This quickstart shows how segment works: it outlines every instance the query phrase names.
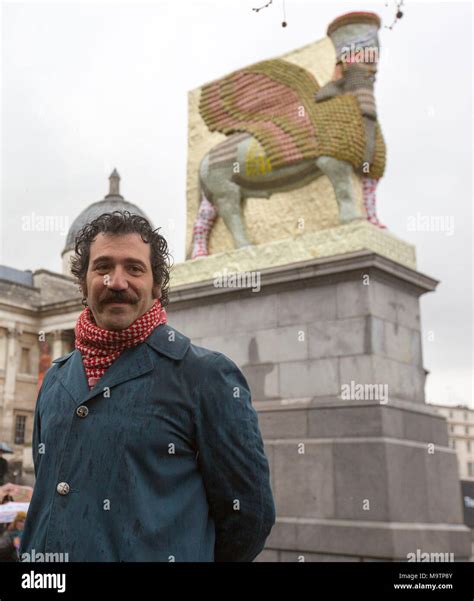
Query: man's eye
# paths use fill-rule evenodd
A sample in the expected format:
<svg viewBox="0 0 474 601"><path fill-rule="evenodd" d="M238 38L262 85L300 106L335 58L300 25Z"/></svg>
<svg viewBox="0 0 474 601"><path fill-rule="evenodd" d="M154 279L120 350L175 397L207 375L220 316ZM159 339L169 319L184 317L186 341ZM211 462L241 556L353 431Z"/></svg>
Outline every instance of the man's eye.
<svg viewBox="0 0 474 601"><path fill-rule="evenodd" d="M141 267L135 265L133 266L132 264L131 269L138 271L141 271Z"/></svg>
<svg viewBox="0 0 474 601"><path fill-rule="evenodd" d="M97 271L98 270L102 270L107 269L107 265L105 264L100 264L96 266Z"/></svg>

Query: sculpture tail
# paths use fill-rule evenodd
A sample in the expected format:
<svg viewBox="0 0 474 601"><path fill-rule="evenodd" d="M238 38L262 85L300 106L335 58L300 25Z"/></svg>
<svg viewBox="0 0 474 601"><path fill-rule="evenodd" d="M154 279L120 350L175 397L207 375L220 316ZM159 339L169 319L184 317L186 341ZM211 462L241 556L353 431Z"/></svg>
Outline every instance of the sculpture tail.
<svg viewBox="0 0 474 601"><path fill-rule="evenodd" d="M362 177L363 198L364 204L367 214L367 220L371 223L382 229L387 228L379 220L377 216L376 209L376 187L378 183L378 179L374 179L366 177Z"/></svg>

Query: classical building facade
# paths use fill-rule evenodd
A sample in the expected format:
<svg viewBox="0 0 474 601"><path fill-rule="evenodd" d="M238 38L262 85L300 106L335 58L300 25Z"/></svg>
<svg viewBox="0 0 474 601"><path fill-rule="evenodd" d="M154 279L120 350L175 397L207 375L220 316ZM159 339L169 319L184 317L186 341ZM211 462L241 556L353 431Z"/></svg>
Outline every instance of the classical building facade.
<svg viewBox="0 0 474 601"><path fill-rule="evenodd" d="M454 406L442 405L437 405L436 408L447 420L448 424L448 434L450 446L455 449L458 457L459 473L461 480L470 480L474 481L474 410L462 405Z"/></svg>
<svg viewBox="0 0 474 601"><path fill-rule="evenodd" d="M69 269L69 260L74 251L74 241L77 234L84 225L102 213L120 209L146 216L137 206L124 199L119 190L120 177L115 169L110 178L109 192L103 199L88 206L71 224L62 253L63 273L57 273L44 269L23 271L6 266L0 266L0 440L9 444L15 452L8 457L10 465L10 479L28 483L33 482L31 444L36 399L44 375L54 359L65 354L74 348L74 328L77 318L83 307L81 294Z"/></svg>

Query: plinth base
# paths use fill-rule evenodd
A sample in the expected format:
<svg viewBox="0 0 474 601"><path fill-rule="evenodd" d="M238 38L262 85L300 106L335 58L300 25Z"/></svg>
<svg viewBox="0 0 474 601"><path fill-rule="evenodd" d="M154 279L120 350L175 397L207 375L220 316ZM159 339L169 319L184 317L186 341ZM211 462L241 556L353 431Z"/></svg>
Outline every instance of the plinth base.
<svg viewBox="0 0 474 601"><path fill-rule="evenodd" d="M411 247L397 240L394 250L406 249L405 260L386 258L394 249L387 245L383 254L365 250L289 263L288 258L310 250L307 236L301 240L285 241L177 265L176 277L187 284L172 287L169 322L199 345L223 352L238 364L247 379L259 418L270 466L277 513L276 524L259 559L272 561L331 560L408 560L411 554L440 553L461 561L470 557L470 532L463 524L460 485L455 452L449 447L446 420L425 404L424 391L426 372L423 366L418 296L435 288L437 282L406 265ZM259 269L260 285L258 291L233 285L216 287L214 272L224 269ZM366 234L371 245L391 237L364 223L335 228L334 240L343 235L345 243L359 244ZM326 244L315 245L314 252L330 251L331 231L309 236L329 236Z"/></svg>
<svg viewBox="0 0 474 601"><path fill-rule="evenodd" d="M345 225L296 236L278 241L211 255L177 264L173 267L171 275L171 285L175 286L212 279L216 273L226 270L230 272L247 272L273 268L311 259L335 256L358 251L371 251L409 268L416 269L416 255L414 246L401 240L386 230L380 229L364 219L355 221Z"/></svg>

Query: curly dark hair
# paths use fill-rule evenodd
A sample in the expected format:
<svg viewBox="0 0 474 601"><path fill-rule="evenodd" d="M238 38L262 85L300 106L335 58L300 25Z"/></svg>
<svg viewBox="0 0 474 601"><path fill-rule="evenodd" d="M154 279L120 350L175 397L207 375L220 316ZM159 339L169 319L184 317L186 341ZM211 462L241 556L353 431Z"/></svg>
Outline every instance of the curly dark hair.
<svg viewBox="0 0 474 601"><path fill-rule="evenodd" d="M171 256L169 252L167 242L163 236L158 233L160 227L153 230L148 220L136 214L133 214L126 210L116 210L109 213L104 213L84 226L77 235L75 241L75 256L71 257L71 272L76 278L81 288L85 285L90 256L90 248L91 244L99 233L107 233L113 235L136 233L140 234L142 240L150 245L151 264L154 284L161 286L161 303L164 308L169 304L169 274L171 266Z"/></svg>

